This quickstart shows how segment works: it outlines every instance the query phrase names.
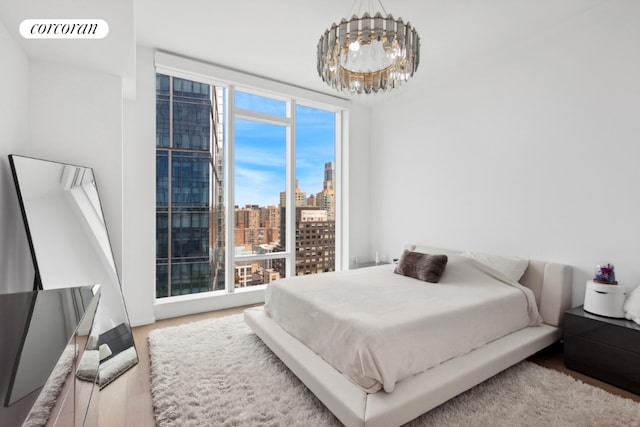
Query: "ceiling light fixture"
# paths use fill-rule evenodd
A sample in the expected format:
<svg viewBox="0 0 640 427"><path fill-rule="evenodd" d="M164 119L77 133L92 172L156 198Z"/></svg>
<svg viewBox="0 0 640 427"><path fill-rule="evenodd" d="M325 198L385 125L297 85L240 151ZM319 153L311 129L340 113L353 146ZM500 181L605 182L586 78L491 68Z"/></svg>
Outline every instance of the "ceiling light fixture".
<svg viewBox="0 0 640 427"><path fill-rule="evenodd" d="M383 13L377 12L373 17L368 13L364 13L361 18L354 14L350 20L343 18L339 24L334 24L320 37L317 48L317 70L321 78L329 85L340 91L354 94L383 92L399 86L413 76L419 64L420 38L408 21L405 25L401 18L396 20L386 12L380 0L377 0Z"/></svg>

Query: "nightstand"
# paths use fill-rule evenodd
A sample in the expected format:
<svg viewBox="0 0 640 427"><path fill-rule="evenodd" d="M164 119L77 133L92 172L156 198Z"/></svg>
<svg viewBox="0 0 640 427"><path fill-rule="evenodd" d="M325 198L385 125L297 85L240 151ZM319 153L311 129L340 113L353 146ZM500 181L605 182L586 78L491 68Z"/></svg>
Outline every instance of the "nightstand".
<svg viewBox="0 0 640 427"><path fill-rule="evenodd" d="M638 394L640 394L640 325L628 320L609 318L595 315L585 312L582 306L565 311L564 320L564 355L565 365L569 368Z"/></svg>

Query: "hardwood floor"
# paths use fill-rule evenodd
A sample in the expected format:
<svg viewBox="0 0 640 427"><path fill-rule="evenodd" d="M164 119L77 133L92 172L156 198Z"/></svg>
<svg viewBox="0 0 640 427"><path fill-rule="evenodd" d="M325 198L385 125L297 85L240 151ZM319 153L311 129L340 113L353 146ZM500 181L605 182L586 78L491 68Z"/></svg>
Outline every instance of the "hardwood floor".
<svg viewBox="0 0 640 427"><path fill-rule="evenodd" d="M151 330L205 319L225 316L242 312L246 307L229 309L158 321L154 324L133 328L134 337L139 356L139 363L133 368L100 392L99 412L100 410L99 427L151 427L155 426L150 388L150 364L147 338ZM602 388L614 394L640 402L640 396L618 388L568 369L564 366L561 343L545 349L528 359L543 366L563 372L586 383Z"/></svg>

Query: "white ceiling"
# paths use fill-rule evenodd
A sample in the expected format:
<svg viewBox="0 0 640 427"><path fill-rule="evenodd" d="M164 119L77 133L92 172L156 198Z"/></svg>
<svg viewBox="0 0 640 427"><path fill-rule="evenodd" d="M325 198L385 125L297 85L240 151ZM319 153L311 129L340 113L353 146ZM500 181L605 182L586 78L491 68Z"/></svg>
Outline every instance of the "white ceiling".
<svg viewBox="0 0 640 427"><path fill-rule="evenodd" d="M9 32L19 43L31 59L68 64L122 76L124 80L125 90L135 88L135 38L132 0L124 0L0 0L0 18ZM109 32L106 38L95 40L61 40L25 39L20 36L18 29L21 22L25 19L55 19L73 18L94 19L104 19L109 25Z"/></svg>
<svg viewBox="0 0 640 427"><path fill-rule="evenodd" d="M6 26L32 59L69 63L122 76L126 82L135 82L135 44L152 47L318 91L335 94L318 76L316 70L316 44L321 34L333 23L348 15L367 11L370 1L350 0L248 0L244 1L196 0L26 0L20 1L0 0L0 15ZM603 3L617 0L388 0L383 3L386 11L411 23L421 36L421 62L415 80L427 79L504 48L511 47ZM103 19L109 23L110 31L105 40L24 40L17 33L18 23L27 18L84 18ZM412 82L408 82L402 90L410 90Z"/></svg>
<svg viewBox="0 0 640 427"><path fill-rule="evenodd" d="M358 13L360 2L365 5L361 13L367 11L368 4L378 2L343 0L303 1L277 0L219 1L203 0L136 0L135 5L136 36L139 44L151 46L315 90L335 94L318 76L316 69L316 47L319 37L330 25L351 13ZM388 0L383 2L386 11L411 23L417 30L421 38L421 61L416 78L425 79L514 43L519 42L603 2L599 0ZM410 81L402 89L411 90Z"/></svg>

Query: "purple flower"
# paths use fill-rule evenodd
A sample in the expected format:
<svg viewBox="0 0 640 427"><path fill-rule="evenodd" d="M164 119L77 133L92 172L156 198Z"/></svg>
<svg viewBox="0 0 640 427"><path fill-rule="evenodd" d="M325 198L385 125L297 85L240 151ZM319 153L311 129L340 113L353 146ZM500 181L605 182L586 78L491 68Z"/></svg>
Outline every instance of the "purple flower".
<svg viewBox="0 0 640 427"><path fill-rule="evenodd" d="M598 265L596 269L596 275L595 279L599 281L606 282L615 282L615 278L614 267L612 264L601 265L603 266Z"/></svg>

